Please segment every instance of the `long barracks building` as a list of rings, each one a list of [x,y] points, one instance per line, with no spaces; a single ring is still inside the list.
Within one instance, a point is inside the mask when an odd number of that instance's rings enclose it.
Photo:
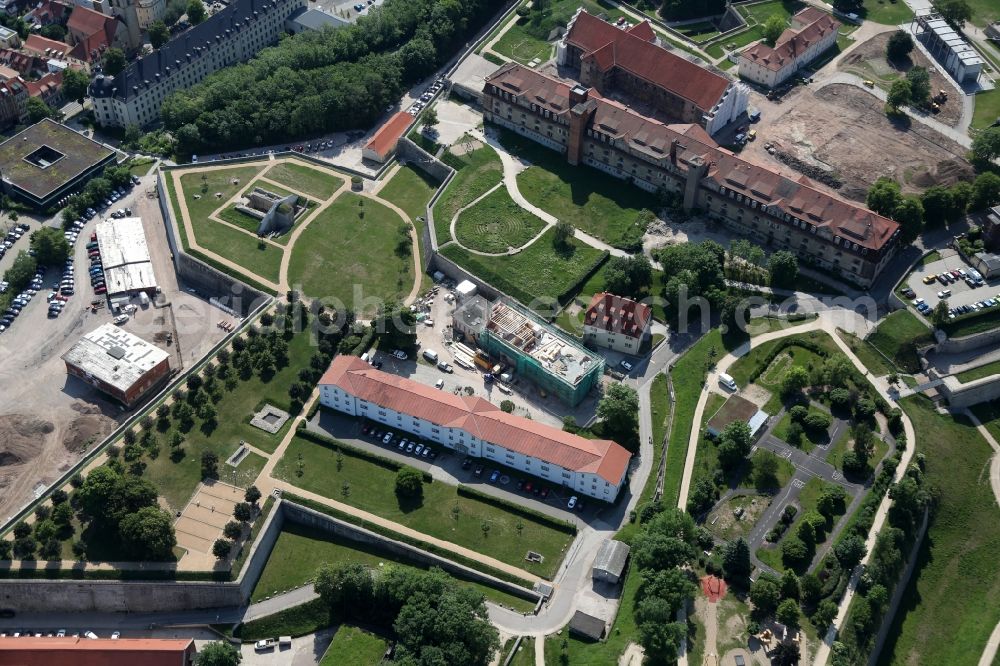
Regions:
[[[451,394],[409,379],[379,371],[357,357],[341,355],[335,358],[319,383],[321,405],[335,410],[374,421],[440,444],[461,454],[493,461],[563,486],[572,492],[609,502],[614,501],[625,482],[631,454],[620,445],[610,440],[591,440],[532,420],[509,414],[482,398]]]
[[[680,197],[686,210],[697,209],[725,224],[729,229],[774,248],[791,250],[801,259],[864,287],[872,285],[899,245],[899,224],[871,211],[821,191],[803,177],[794,181],[766,168],[751,163],[718,146],[699,124],[667,125],[641,115],[620,103],[605,98],[597,90],[548,76],[515,63],[507,63],[485,79],[483,94],[484,119],[512,130],[566,156],[571,165],[585,164],[650,191],[666,190]]]

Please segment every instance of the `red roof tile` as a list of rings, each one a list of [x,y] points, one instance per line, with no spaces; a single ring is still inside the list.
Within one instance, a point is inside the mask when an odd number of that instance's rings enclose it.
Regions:
[[[565,469],[595,474],[612,484],[620,483],[632,454],[611,440],[590,440],[532,420],[506,413],[482,398],[462,396],[439,390],[415,381],[380,371],[355,356],[337,356],[318,384],[337,386],[351,395],[380,406],[446,427],[461,429],[478,438],[516,452],[561,466]]]
[[[799,30],[791,28],[785,30],[779,38],[773,48],[762,42],[757,43],[744,51],[740,55],[773,71],[778,71],[792,62],[814,44],[822,40],[832,32],[836,33],[841,25],[829,15],[814,8],[809,8],[793,16],[801,25],[805,19],[815,16],[813,20]]]
[[[382,158],[394,149],[399,139],[406,131],[414,119],[409,113],[401,111],[397,113],[386,122],[373,136],[366,145],[365,148],[373,151]]]
[[[22,637],[15,638],[9,637],[0,638],[0,665],[23,666],[132,666],[139,664],[146,666],[177,666],[183,662],[182,654],[195,655],[194,642],[190,639],[92,639],[68,637]]]
[[[569,43],[578,47],[587,55],[610,46],[609,50],[598,57],[598,64],[604,72],[613,65],[692,102],[702,110],[709,111],[716,105],[730,84],[729,80],[665,49],[652,42],[655,36],[651,28],[647,29],[634,27],[627,32],[583,11],[579,11],[565,39]]]
[[[25,51],[44,55],[47,48],[52,49],[63,56],[69,53],[72,47],[65,43],[49,39],[35,34],[30,34],[25,42],[24,47]]]
[[[585,325],[603,329],[610,332],[621,333],[630,337],[637,338],[641,337],[650,320],[652,311],[649,306],[627,298],[604,292],[600,292],[593,296],[585,315]]]
[[[106,22],[114,19],[101,13],[85,7],[79,6],[73,10],[67,23],[67,28],[72,32],[77,32],[84,35],[90,35],[100,31],[105,31]]]

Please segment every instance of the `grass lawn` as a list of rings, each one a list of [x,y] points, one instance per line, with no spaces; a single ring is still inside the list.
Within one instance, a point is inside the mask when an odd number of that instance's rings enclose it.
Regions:
[[[243,166],[198,173],[188,173],[181,176],[180,180],[189,213],[194,224],[206,218],[223,203],[241,191],[264,169],[265,165]],[[174,172],[167,172],[165,177],[171,180]],[[222,194],[217,198],[216,193]]]
[[[894,2],[890,0],[864,0],[862,8],[856,12],[863,19],[883,24],[895,26],[913,19],[913,13],[905,3],[901,0]]]
[[[771,16],[776,15],[781,17],[782,19],[787,20],[797,11],[802,7],[801,3],[795,2],[783,2],[780,0],[771,0],[773,1],[738,8],[740,12],[750,23],[756,22],[762,24]]]
[[[1000,117],[1000,89],[995,89],[990,91],[978,93],[975,97],[975,103],[973,119],[970,126],[975,129],[984,129],[988,127]]]
[[[720,34],[715,24],[709,21],[701,22],[683,25],[676,27],[677,31],[694,41],[699,43],[707,41]]]
[[[208,219],[203,219],[193,222],[197,244],[204,249],[238,264],[248,273],[257,275],[274,283],[279,282],[280,266],[283,254],[282,248],[266,243],[261,243],[255,235],[246,234]]]
[[[774,489],[780,489],[787,486],[795,472],[795,468],[787,459],[780,457],[769,451],[758,448],[755,453],[751,456],[744,482],[740,485],[747,486],[753,484],[754,474],[755,467],[764,459],[773,459],[777,467]]]
[[[742,32],[731,35],[726,39],[705,48],[705,52],[710,56],[716,59],[721,58],[729,51],[740,50],[751,43],[759,40],[763,38],[763,31],[762,27],[758,25],[750,28]]]
[[[875,376],[885,376],[897,372],[882,355],[867,342],[860,339],[853,334],[838,328],[837,331],[838,336],[842,339],[861,361],[868,370]]]
[[[424,172],[409,165],[401,168],[379,192],[378,196],[397,205],[407,213],[414,221],[416,217],[426,217],[426,207],[439,184],[432,179]]]
[[[810,452],[816,445],[822,445],[827,442],[828,437],[825,431],[820,432],[804,428],[802,438],[800,442],[797,446],[806,452]],[[788,443],[788,429],[792,422],[790,413],[786,411],[775,428],[774,435]],[[810,404],[808,410],[810,414],[828,414],[823,410],[818,408],[814,405]]]
[[[974,413],[993,436],[1000,442],[1000,400],[990,402],[977,404],[971,408]]]
[[[501,140],[511,153],[527,159],[533,165],[517,176],[518,188],[527,200],[586,232],[614,245],[620,245],[623,240],[642,236],[633,229],[636,218],[643,209],[656,210],[660,207],[655,196],[594,169],[581,169],[567,164],[563,156],[511,132],[503,131]]]
[[[260,224],[260,220],[252,216],[238,210],[234,207],[228,207],[221,210],[216,216],[229,223],[239,227],[256,235],[257,230]],[[286,245],[290,234],[283,234],[280,236],[271,238],[271,240],[282,245]]]
[[[335,299],[356,311],[359,317],[372,316],[377,304],[372,299],[399,299],[408,294],[413,282],[413,261],[409,251],[404,258],[397,255],[395,250],[404,222],[396,212],[379,203],[352,193],[344,193],[315,219],[301,234],[292,250],[288,279],[291,285],[301,285],[304,293],[312,297]],[[355,290],[359,290],[364,301],[355,302]]]
[[[173,511],[183,508],[201,479],[201,454],[209,449],[219,456],[219,474],[222,481],[233,483],[232,468],[223,463],[237,448],[241,439],[263,451],[274,452],[291,422],[272,435],[248,424],[259,405],[266,402],[283,409],[289,409],[290,401],[287,391],[290,385],[298,380],[297,374],[302,367],[306,367],[315,350],[310,341],[310,333],[305,330],[288,343],[289,364],[265,382],[256,374],[247,380],[239,382],[233,391],[225,391],[222,398],[215,406],[218,413],[218,426],[208,434],[196,426],[186,433],[183,448],[185,455],[176,462],[171,458],[169,445],[170,431],[157,434],[161,453],[154,459],[144,459],[147,465],[143,475],[154,483]],[[264,459],[251,453],[236,471],[237,485],[249,485],[256,477],[264,463]]]
[[[360,563],[372,569],[388,565],[412,568],[422,568],[402,558],[385,552],[378,548],[336,536],[330,533],[289,522],[283,529],[252,594],[252,602],[256,602],[279,593],[310,583],[317,568],[323,563]],[[534,607],[534,603],[484,585],[459,580],[460,585],[471,587],[481,592],[490,600],[522,612],[530,612]]]
[[[843,456],[850,450],[853,443],[850,429],[845,429],[840,435],[832,444],[826,458],[826,462],[841,471]],[[872,471],[886,454],[889,450],[889,445],[880,437],[876,434],[873,440],[874,448],[872,455],[869,462]]]
[[[484,194],[490,189],[502,181],[502,164],[494,149],[486,144],[459,157],[447,150],[441,158],[457,172],[434,206],[435,232],[438,244],[442,245],[451,240],[450,231],[450,222],[459,210]],[[456,145],[463,145],[464,140],[460,140]]]
[[[996,554],[1000,548],[1000,513],[986,477],[986,468],[993,451],[966,419],[936,413],[931,402],[921,395],[900,400],[901,406],[910,418],[917,434],[916,451],[926,455],[925,483],[938,492],[937,508],[920,551],[917,567],[906,590],[880,659],[881,664],[943,663],[956,664],[976,664],[1000,613],[1000,576],[996,576]]]
[[[517,652],[510,661],[507,666],[534,666],[535,662],[534,649],[535,651],[535,639],[532,637],[526,637],[522,639]]]
[[[330,448],[296,437],[275,469],[275,475],[297,486],[354,506],[406,525],[423,533],[474,549],[513,565],[546,577],[554,575],[567,547],[572,540],[570,535],[524,517],[518,517],[500,508],[472,498],[458,496],[456,486],[440,482],[425,484],[422,504],[402,506],[394,492],[395,472],[344,451],[341,469],[337,471],[336,454]],[[526,562],[523,557],[529,549],[543,554],[545,561],[539,564]],[[487,534],[480,529],[483,523],[491,527]],[[520,534],[516,528],[518,522],[524,526]],[[344,493],[345,483],[350,486],[346,497]],[[302,476],[298,476],[300,456]]]
[[[539,234],[546,226],[545,222],[530,212],[523,209],[514,202],[505,188],[499,188],[459,215],[455,229],[456,238],[464,247],[482,252],[497,253],[507,252],[511,248],[519,248]]]
[[[474,274],[523,303],[530,305],[535,299],[556,299],[565,292],[605,255],[602,251],[593,248],[575,239],[570,239],[568,249],[556,249],[553,244],[554,230],[550,229],[537,241],[521,252],[503,257],[489,257],[474,255],[453,244],[442,249],[443,254]]]
[[[962,316],[946,323],[942,327],[950,337],[961,337],[995,329],[1000,327],[1000,309],[993,308]]]
[[[138,158],[130,161],[128,165],[129,171],[132,175],[141,177],[146,175],[151,168],[155,160],[146,158]]]
[[[265,177],[313,197],[322,201],[328,199],[344,184],[345,180],[311,167],[294,162],[277,163],[265,172]]]
[[[341,625],[333,637],[332,641],[320,662],[320,666],[339,666],[345,664],[361,666],[378,666],[381,662],[387,646],[387,641],[381,637],[356,627],[348,625]]]
[[[908,310],[900,310],[892,313],[885,318],[867,338],[870,343],[889,358],[893,359],[896,365],[901,369],[910,373],[919,371],[920,367],[916,352],[915,345],[920,342],[928,342],[932,340],[932,332]]]
[[[493,51],[518,62],[525,64],[536,58],[544,62],[551,58],[554,49],[554,45],[528,33],[520,22],[515,22],[500,39],[491,47]]]
[[[1000,361],[996,361],[968,370],[962,372],[957,375],[958,381],[965,383],[978,379],[996,374],[1000,374]]]

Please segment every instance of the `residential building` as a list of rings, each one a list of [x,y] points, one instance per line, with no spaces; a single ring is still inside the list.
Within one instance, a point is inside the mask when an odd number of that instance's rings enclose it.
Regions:
[[[68,373],[94,386],[127,407],[131,407],[167,380],[170,374],[169,353],[109,322],[85,335],[68,351],[62,356]]]
[[[20,73],[16,70],[5,65],[0,65],[0,80],[5,82],[14,79],[20,79]]]
[[[981,230],[982,236],[986,250],[994,252],[1000,252],[1000,205],[990,208],[981,224]]]
[[[18,34],[15,30],[5,27],[0,26],[0,46],[10,49],[16,49],[20,47],[21,41]]]
[[[664,121],[698,124],[712,135],[746,112],[750,93],[744,84],[730,80],[720,73],[713,72],[659,45],[653,29],[647,21],[623,29],[589,14],[581,8],[572,18],[562,39],[557,47],[557,63],[578,71],[579,82],[596,90],[606,97],[619,93],[627,94],[632,100],[651,105]]]
[[[413,116],[403,110],[394,115],[380,127],[362,149],[362,158],[385,164],[395,152],[398,141],[406,132],[414,120]]]
[[[473,341],[489,356],[491,368],[496,363],[507,367],[506,371],[533,382],[544,391],[571,406],[577,406],[600,382],[604,368],[604,358],[586,349],[515,302],[501,299],[489,304],[480,296],[473,296],[462,303],[453,313],[453,327],[464,335],[466,341]]]
[[[57,0],[38,0],[31,9],[22,17],[26,24],[42,27],[55,23],[59,23],[64,24],[68,15],[72,10],[73,5]]]
[[[630,551],[630,547],[622,541],[607,539],[602,544],[595,558],[592,568],[592,579],[596,582],[603,582],[613,584],[618,584],[622,578]]]
[[[961,84],[977,82],[983,70],[984,62],[977,51],[973,48],[938,13],[928,12],[917,16],[915,20],[915,34],[950,75]]]
[[[140,639],[118,638],[92,639],[78,636],[74,637],[32,636],[28,635],[15,638],[8,636],[0,637],[0,663],[21,666],[136,666],[191,666],[195,663],[196,649],[194,639]]]
[[[135,0],[129,5],[135,9],[137,23],[141,31],[146,31],[152,23],[162,19],[166,11],[166,0]],[[125,22],[128,23],[128,18]]]
[[[637,354],[643,343],[649,338],[652,320],[652,310],[649,305],[601,291],[594,295],[585,313],[584,324],[584,343],[609,349],[626,354]]]
[[[60,199],[80,188],[91,178],[101,173],[105,167],[115,162],[116,152],[51,119],[44,119],[0,144],[0,184],[4,193],[39,210],[45,210],[56,205]],[[7,86],[18,85],[22,90],[25,107],[29,92],[23,84],[8,81]],[[8,102],[10,96],[0,94],[0,110]]]
[[[588,439],[536,421],[507,413],[483,398],[445,392],[410,379],[381,371],[355,356],[340,355],[335,358],[319,383],[321,404],[334,410],[380,423],[446,447],[461,455],[492,461],[565,487],[567,492],[612,502],[625,483],[631,454],[615,442],[608,440]]]
[[[63,60],[68,59],[71,55],[72,47],[68,44],[43,37],[32,33],[25,42],[23,50],[25,53],[32,54],[46,60],[51,59],[58,59]]]
[[[90,90],[97,122],[102,125],[123,127],[133,124],[143,127],[159,120],[162,101],[173,91],[191,87],[213,72],[252,57],[265,47],[275,43],[283,32],[286,18],[298,8],[306,6],[306,0],[235,0],[200,24],[168,42],[159,49],[130,65],[115,77],[99,75],[91,82]]]
[[[109,16],[85,7],[75,7],[67,23],[67,40],[73,47],[70,53],[75,58],[90,63],[98,63],[104,52],[113,47],[124,48],[128,47],[127,32],[124,22],[115,17]]]
[[[772,47],[762,41],[742,51],[739,56],[739,76],[765,86],[776,87],[788,80],[799,70],[835,45],[841,24],[828,13],[813,7],[807,7],[792,16],[790,27],[783,32]]]
[[[29,53],[22,51],[0,48],[0,63],[15,70],[24,76],[32,76],[37,72],[46,70],[46,61],[43,59]]]
[[[29,97],[28,90],[21,78],[0,83],[0,127],[5,128],[27,121],[27,101]]]
[[[308,9],[302,8],[291,15],[286,22],[286,29],[294,35],[306,31],[321,31],[325,29],[337,29],[351,25],[350,21],[341,18],[320,9],[312,8]]]
[[[25,83],[30,97],[38,97],[50,107],[56,109],[62,106],[65,101],[62,90],[63,72],[48,73],[36,81],[26,81]]]
[[[970,262],[973,267],[982,274],[983,278],[987,280],[991,280],[1000,276],[1000,254],[983,252],[978,252],[972,256]]]
[[[571,165],[585,164],[651,192],[660,191],[676,198],[686,210],[697,209],[732,230],[774,250],[789,249],[803,261],[863,287],[871,286],[899,247],[899,224],[821,190],[804,176],[796,180],[742,159],[716,144],[702,127],[694,124],[667,125],[636,113],[633,109],[603,97],[598,91],[556,79],[515,63],[508,63],[486,78],[483,97],[484,119],[516,132],[566,156]]]

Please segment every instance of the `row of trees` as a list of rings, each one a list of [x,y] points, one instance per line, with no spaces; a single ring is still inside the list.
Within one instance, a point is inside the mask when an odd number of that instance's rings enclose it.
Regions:
[[[246,489],[244,496],[244,501],[235,505],[233,513],[235,520],[229,521],[224,527],[223,532],[224,538],[217,539],[213,545],[213,555],[220,560],[227,558],[231,552],[237,540],[241,538],[247,525],[252,522],[259,509],[257,504],[262,494],[254,484]]]
[[[398,639],[395,661],[410,666],[487,665],[500,647],[498,633],[488,620],[483,594],[458,584],[437,567],[427,571],[390,566],[375,574],[364,565],[343,563],[338,565],[324,564],[318,569],[314,578],[315,590],[330,608],[332,621],[346,619],[392,629]]]
[[[115,165],[106,168],[101,177],[91,179],[81,191],[71,196],[62,214],[64,228],[69,228],[75,220],[85,217],[86,208],[95,208],[108,198],[112,191],[121,188],[128,187],[131,180],[131,174],[126,166]]]
[[[929,187],[922,195],[903,195],[899,183],[886,177],[878,178],[867,194],[866,203],[868,207],[879,214],[894,220],[900,224],[904,242],[909,242],[916,238],[925,226],[938,226],[959,221],[968,213],[983,210],[1000,203],[1000,175],[987,171],[979,174],[972,183],[960,182],[950,187],[938,186]],[[998,130],[996,134],[998,155],[1000,153],[1000,128],[993,128]]]
[[[354,25],[334,31],[307,32],[284,39],[275,47],[266,49],[251,61],[218,71],[191,88],[174,93],[162,105],[162,116],[166,127],[178,140],[178,152],[186,155],[207,149],[276,142],[331,131],[369,127],[409,86],[432,73],[460,47],[503,4],[497,0],[391,0],[370,16],[360,18]]]

